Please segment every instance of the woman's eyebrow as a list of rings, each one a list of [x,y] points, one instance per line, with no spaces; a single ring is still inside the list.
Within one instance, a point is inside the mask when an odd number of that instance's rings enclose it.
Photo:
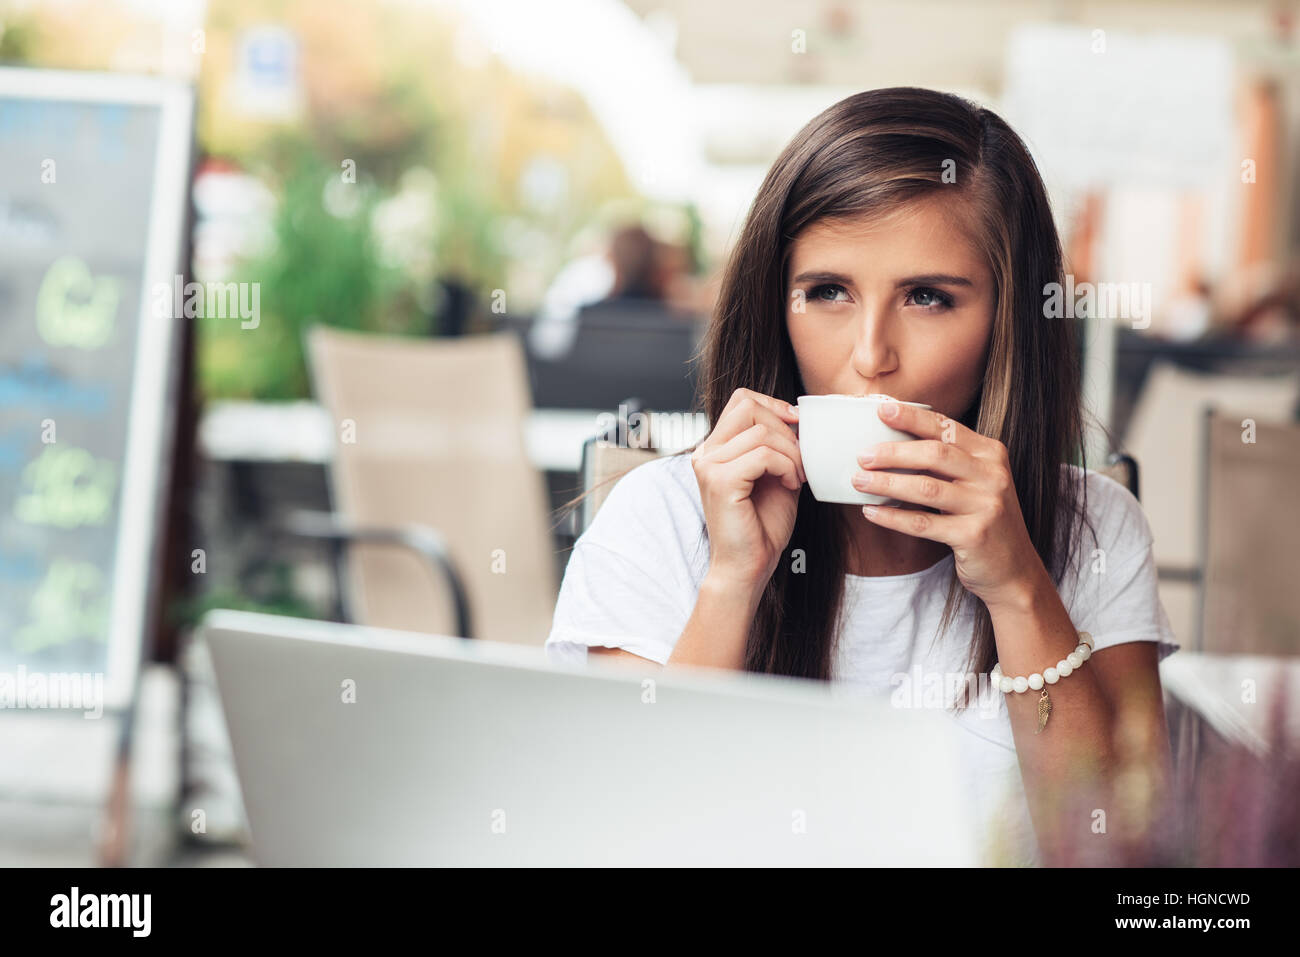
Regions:
[[[970,279],[960,276],[945,274],[926,274],[899,279],[896,283],[896,288],[917,285],[947,285],[972,286],[975,284]]]
[[[794,278],[792,283],[835,283],[843,285],[853,285],[853,279],[846,275],[828,271],[805,271]]]
[[[925,274],[899,279],[895,284],[897,288],[919,285],[946,285],[971,287],[975,284],[969,278],[947,274]],[[793,279],[793,283],[834,283],[847,286],[854,285],[853,278],[836,272],[817,270],[802,272]]]

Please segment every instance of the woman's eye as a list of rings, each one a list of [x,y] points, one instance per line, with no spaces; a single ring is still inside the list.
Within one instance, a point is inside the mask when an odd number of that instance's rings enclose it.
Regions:
[[[831,302],[840,300],[825,298],[824,293],[828,291],[833,292],[846,292],[843,287],[837,284],[825,284],[814,287],[810,292],[809,299]]]
[[[937,311],[953,307],[953,299],[948,295],[938,290],[928,287],[918,287],[909,293],[908,300],[923,308]]]

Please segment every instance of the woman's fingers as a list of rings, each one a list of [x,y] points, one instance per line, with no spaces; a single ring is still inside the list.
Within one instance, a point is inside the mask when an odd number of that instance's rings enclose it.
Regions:
[[[709,436],[700,445],[691,459],[696,466],[708,466],[720,480],[730,485],[751,484],[765,473],[780,477],[786,487],[797,491],[805,481],[798,441],[792,425],[798,421],[797,411],[784,401],[746,389],[736,389]]]
[[[773,475],[781,478],[784,485],[792,491],[798,490],[801,486],[800,479],[794,462],[787,456],[768,446],[758,446],[732,460],[716,465],[721,476],[728,485],[753,484],[765,475]]]
[[[974,510],[983,500],[977,490],[929,475],[919,474],[903,474],[879,471],[859,471],[851,478],[854,488],[863,492],[937,509],[941,512],[963,514]]]
[[[732,438],[722,445],[703,456],[703,461],[722,464],[731,461],[757,447],[766,446],[780,452],[795,464],[797,480],[802,484],[806,477],[803,472],[800,451],[797,440],[790,431],[778,423],[774,426],[766,421],[760,421]]]
[[[870,450],[860,450],[858,458],[858,465],[865,469],[915,469],[958,480],[975,481],[983,475],[987,467],[983,462],[958,446],[931,439],[918,439],[910,441],[881,443]],[[869,451],[873,454],[869,461],[862,456]]]
[[[750,389],[738,388],[733,393],[719,418],[725,417],[728,412],[736,406],[745,402],[751,401],[759,404],[790,421],[797,421],[797,411],[796,407],[774,397]]]
[[[737,389],[720,415],[706,441],[720,445],[760,421],[766,421],[775,428],[779,427],[788,430],[793,435],[792,424],[798,421],[797,412],[792,411],[794,407],[776,398],[746,389]]]

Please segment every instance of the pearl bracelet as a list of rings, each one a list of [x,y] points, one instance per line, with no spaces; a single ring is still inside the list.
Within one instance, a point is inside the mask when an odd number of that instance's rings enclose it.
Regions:
[[[1052,705],[1045,684],[1056,684],[1061,678],[1066,677],[1088,660],[1093,650],[1093,638],[1088,632],[1078,631],[1080,642],[1075,650],[1059,661],[1055,666],[1044,669],[1042,673],[1035,673],[1028,676],[1007,677],[1002,674],[999,661],[994,666],[990,674],[994,687],[1004,693],[1023,693],[1028,690],[1041,690],[1039,701],[1039,720],[1036,734],[1043,730],[1051,713]]]

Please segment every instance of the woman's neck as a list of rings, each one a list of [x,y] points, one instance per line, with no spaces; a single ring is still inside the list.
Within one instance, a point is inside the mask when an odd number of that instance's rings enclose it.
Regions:
[[[910,574],[930,568],[950,554],[951,548],[946,544],[892,530],[874,524],[863,515],[859,505],[842,506],[844,517],[851,531],[845,571],[849,574],[862,577],[874,577]]]

